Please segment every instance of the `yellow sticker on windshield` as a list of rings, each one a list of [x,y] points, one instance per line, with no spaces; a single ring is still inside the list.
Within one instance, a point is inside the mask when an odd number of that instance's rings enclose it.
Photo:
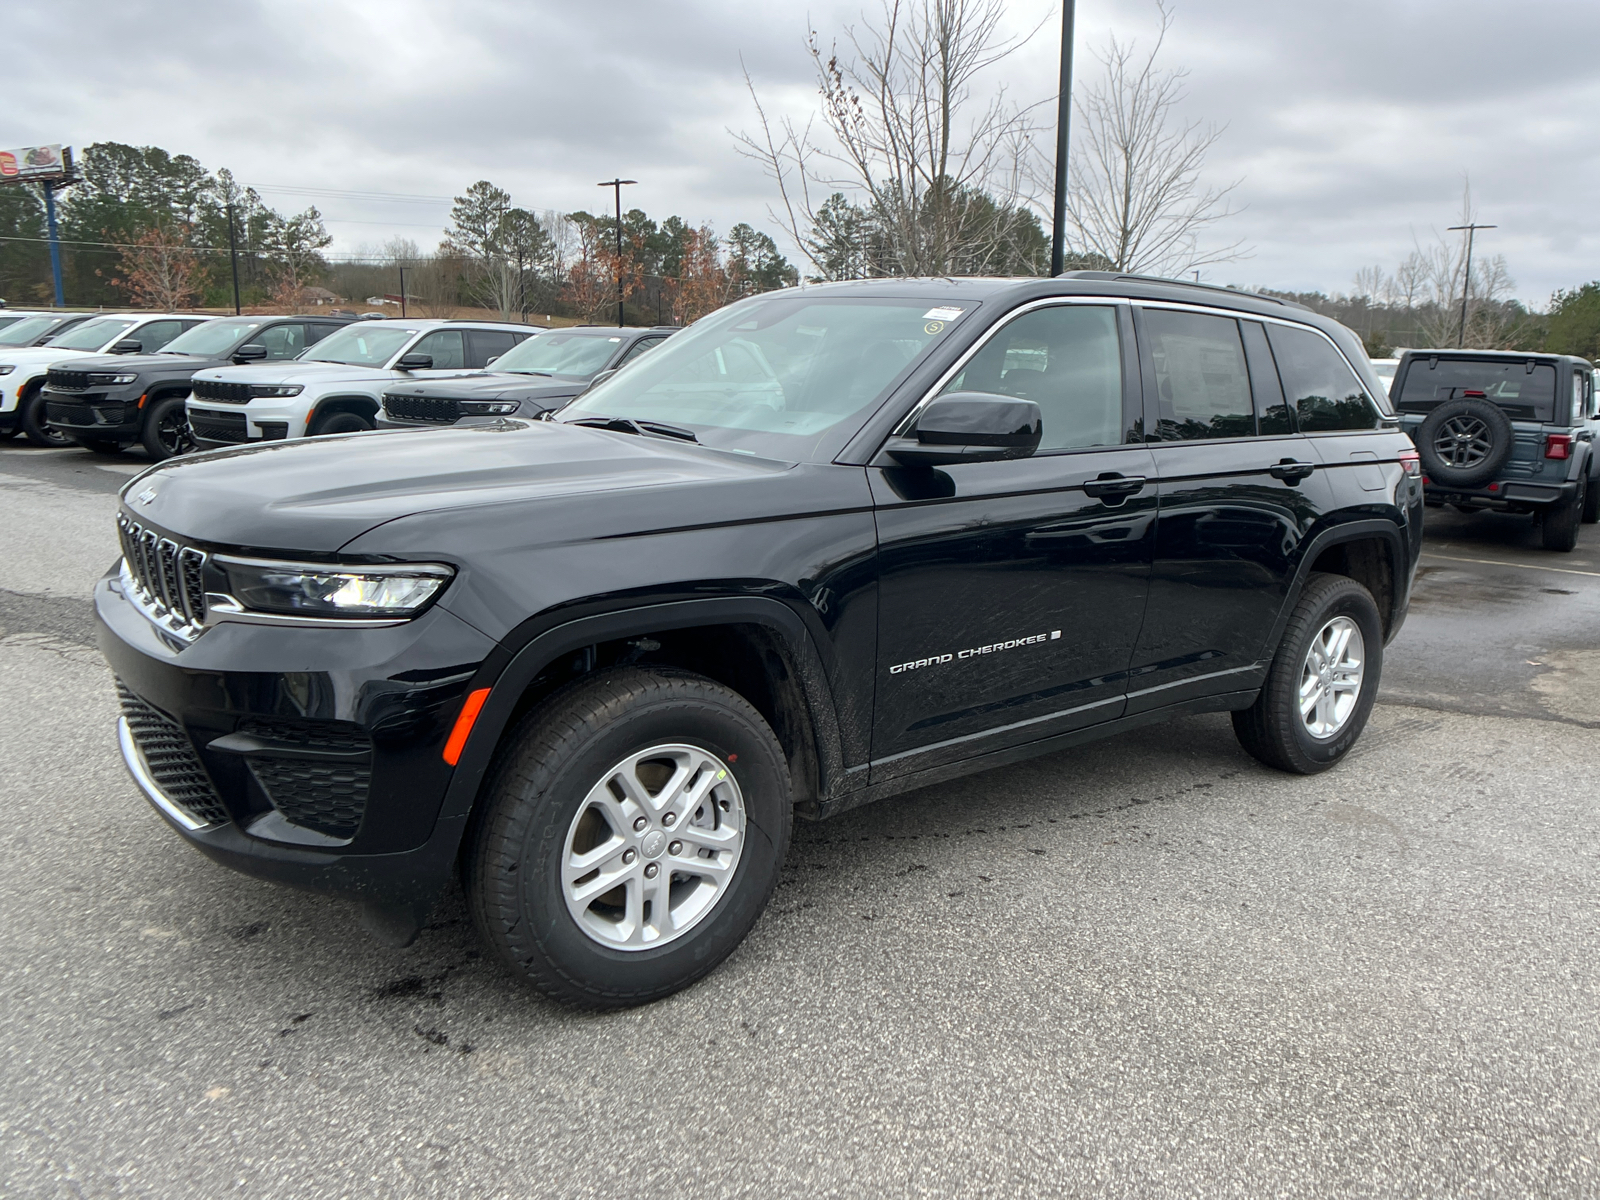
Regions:
[[[924,332],[929,335],[935,335],[941,332],[945,326],[943,321],[928,321],[924,327]]]

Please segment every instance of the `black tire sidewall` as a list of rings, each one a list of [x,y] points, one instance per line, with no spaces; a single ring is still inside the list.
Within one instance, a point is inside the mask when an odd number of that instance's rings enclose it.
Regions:
[[[1431,481],[1448,486],[1471,486],[1488,481],[1509,461],[1514,445],[1514,432],[1510,420],[1501,409],[1487,400],[1458,399],[1443,402],[1434,409],[1421,424],[1414,439],[1424,471]],[[1451,417],[1469,415],[1482,420],[1491,432],[1492,450],[1483,462],[1472,468],[1457,468],[1444,463],[1434,448],[1434,440],[1440,426]]]
[[[159,461],[174,457],[174,452],[162,444],[160,437],[160,423],[164,416],[175,408],[184,413],[186,419],[186,399],[181,396],[166,396],[151,403],[145,415],[141,430],[140,443],[152,458]]]
[[[375,428],[374,424],[358,414],[345,412],[336,412],[318,420],[313,436],[331,435],[335,434],[365,432]],[[334,428],[341,423],[352,427],[344,428]]]
[[[34,387],[23,399],[19,407],[19,426],[27,440],[36,445],[59,448],[71,447],[74,443],[70,437],[49,427],[46,420],[45,402],[41,387]]]
[[[769,731],[754,726],[735,708],[719,708],[712,696],[685,704],[682,696],[642,702],[589,733],[559,761],[534,772],[504,772],[491,803],[529,806],[519,845],[500,847],[516,857],[516,921],[511,930],[491,936],[505,956],[517,965],[536,954],[566,984],[553,994],[566,1000],[604,1007],[638,1003],[672,993],[704,975],[738,946],[758,918],[772,892],[788,842],[790,815],[787,771]],[[647,746],[671,742],[695,745],[725,763],[740,788],[745,804],[746,836],[734,878],[714,909],[688,932],[659,948],[626,952],[605,946],[585,934],[568,910],[561,884],[561,858],[573,816],[593,785],[621,760]]]
[[[1274,702],[1289,704],[1291,711],[1285,714],[1292,732],[1293,754],[1313,770],[1325,769],[1342,759],[1358,740],[1370,716],[1381,681],[1383,649],[1381,620],[1370,594],[1353,580],[1344,580],[1351,586],[1336,588],[1329,597],[1310,611],[1293,644],[1283,646],[1279,665],[1284,675],[1276,682]],[[1349,617],[1359,628],[1364,641],[1365,669],[1357,707],[1340,731],[1333,738],[1319,739],[1312,735],[1299,715],[1297,701],[1300,674],[1312,641],[1328,622],[1339,616]]]

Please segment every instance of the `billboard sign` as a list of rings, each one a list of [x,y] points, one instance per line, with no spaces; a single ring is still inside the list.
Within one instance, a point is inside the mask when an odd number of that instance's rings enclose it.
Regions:
[[[0,183],[49,180],[65,177],[71,173],[72,162],[70,149],[59,144],[0,151]]]

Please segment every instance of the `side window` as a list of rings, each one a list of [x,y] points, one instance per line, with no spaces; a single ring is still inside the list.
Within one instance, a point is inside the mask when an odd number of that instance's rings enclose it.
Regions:
[[[141,342],[143,353],[148,354],[158,351],[184,331],[184,323],[178,320],[150,322],[129,335]]]
[[[659,345],[663,338],[644,338],[636,342],[624,355],[618,363],[618,367],[631,361]]]
[[[329,324],[315,323],[308,323],[306,327],[306,342],[308,346],[315,344],[342,326]]]
[[[1043,430],[1039,451],[1118,445],[1123,441],[1121,352],[1115,307],[1093,305],[1058,305],[1035,310],[1013,319],[995,334],[943,391],[979,391],[1028,399],[1040,404]]]
[[[464,334],[462,330],[438,330],[427,335],[407,352],[432,355],[434,369],[465,369],[467,361]]]
[[[1233,318],[1146,308],[1143,313],[1145,363],[1156,392],[1155,439],[1165,441],[1245,437],[1257,434],[1249,374],[1238,321]]]
[[[1273,358],[1264,326],[1258,321],[1240,321],[1245,344],[1252,390],[1255,398],[1258,431],[1263,436],[1290,434],[1294,432],[1293,422]]]
[[[1358,378],[1338,351],[1320,333],[1271,324],[1268,334],[1285,393],[1296,415],[1298,427],[1302,432],[1372,429],[1380,426],[1379,413]]]
[[[466,331],[471,349],[466,364],[470,369],[479,369],[487,365],[489,359],[500,356],[515,346],[523,338],[514,333],[502,331],[480,330]]]
[[[297,323],[289,323],[272,326],[262,331],[251,341],[266,347],[268,360],[282,360],[294,358],[307,347],[306,325]]]

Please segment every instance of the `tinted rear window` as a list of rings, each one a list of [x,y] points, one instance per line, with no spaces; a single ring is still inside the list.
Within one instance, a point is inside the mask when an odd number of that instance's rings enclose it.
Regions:
[[[1442,402],[1476,395],[1494,402],[1513,419],[1547,422],[1554,420],[1556,374],[1554,365],[1522,361],[1451,359],[1442,357],[1435,360],[1420,358],[1413,360],[1407,369],[1397,404],[1400,412],[1427,413]]]

